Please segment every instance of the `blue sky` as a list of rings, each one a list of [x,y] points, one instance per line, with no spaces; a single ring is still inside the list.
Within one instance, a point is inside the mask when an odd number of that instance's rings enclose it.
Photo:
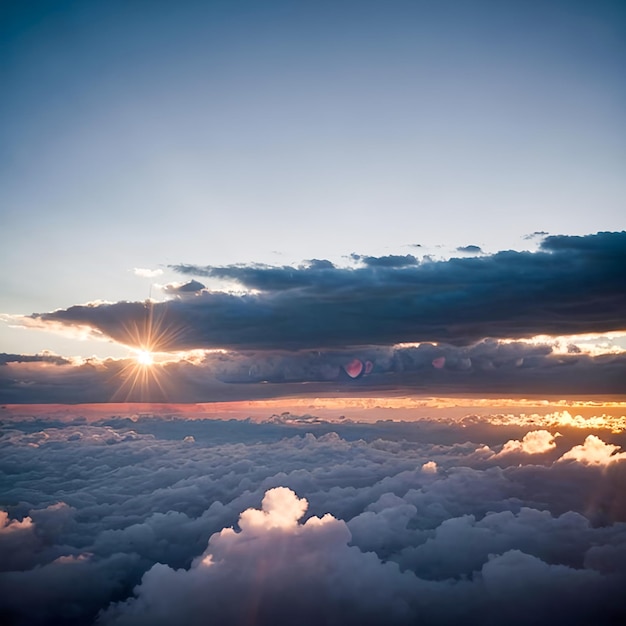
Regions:
[[[458,246],[477,245],[486,253],[537,248],[537,239],[523,239],[532,232],[579,235],[622,229],[626,189],[625,9],[621,2],[180,2],[114,2],[18,2],[3,8],[0,48],[4,97],[0,105],[0,200],[2,209],[0,311],[5,314],[44,313],[96,300],[144,300],[154,281],[134,275],[133,268],[163,269],[160,284],[182,279],[168,265],[291,264],[314,258],[347,264],[350,254],[451,257]],[[26,355],[46,349],[65,355],[126,355],[125,347],[3,325],[0,329],[3,351]]]

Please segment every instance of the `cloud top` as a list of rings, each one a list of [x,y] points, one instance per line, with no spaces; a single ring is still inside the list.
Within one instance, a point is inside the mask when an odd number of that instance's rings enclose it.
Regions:
[[[626,460],[626,452],[618,453],[620,446],[607,443],[595,435],[588,435],[583,444],[575,446],[561,457],[561,461],[572,460],[589,465],[595,465],[606,466],[611,463],[619,461]]]
[[[243,532],[254,532],[258,530],[278,528],[286,531],[296,529],[297,523],[307,510],[308,506],[306,499],[299,499],[291,489],[283,487],[278,487],[269,490],[265,493],[260,510],[254,509],[249,509],[243,512],[239,519],[239,526]]]
[[[504,445],[498,456],[515,453],[531,454],[542,454],[554,449],[556,446],[555,438],[561,435],[557,433],[553,436],[548,430],[537,430],[526,433],[521,441],[517,440],[509,440]]]

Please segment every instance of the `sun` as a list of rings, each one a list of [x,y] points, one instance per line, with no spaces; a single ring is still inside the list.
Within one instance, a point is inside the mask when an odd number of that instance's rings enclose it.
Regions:
[[[137,363],[142,366],[150,366],[154,364],[154,360],[153,356],[151,352],[147,350],[138,350],[136,357]]]

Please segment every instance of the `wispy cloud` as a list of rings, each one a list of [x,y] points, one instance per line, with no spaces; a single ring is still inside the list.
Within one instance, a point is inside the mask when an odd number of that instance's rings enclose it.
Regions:
[[[138,276],[146,278],[155,278],[163,274],[163,270],[161,269],[133,268],[133,273]]]

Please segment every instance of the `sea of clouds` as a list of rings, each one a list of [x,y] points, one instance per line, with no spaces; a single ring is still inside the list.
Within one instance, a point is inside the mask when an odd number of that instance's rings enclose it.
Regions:
[[[481,423],[476,420],[357,423],[331,423],[285,414],[261,423],[157,417],[113,418],[94,423],[79,419],[65,421],[13,418],[2,423],[0,442],[0,623],[17,626],[74,625],[143,625],[422,624],[620,624],[626,623],[626,462],[624,435],[607,430],[551,429]]]

